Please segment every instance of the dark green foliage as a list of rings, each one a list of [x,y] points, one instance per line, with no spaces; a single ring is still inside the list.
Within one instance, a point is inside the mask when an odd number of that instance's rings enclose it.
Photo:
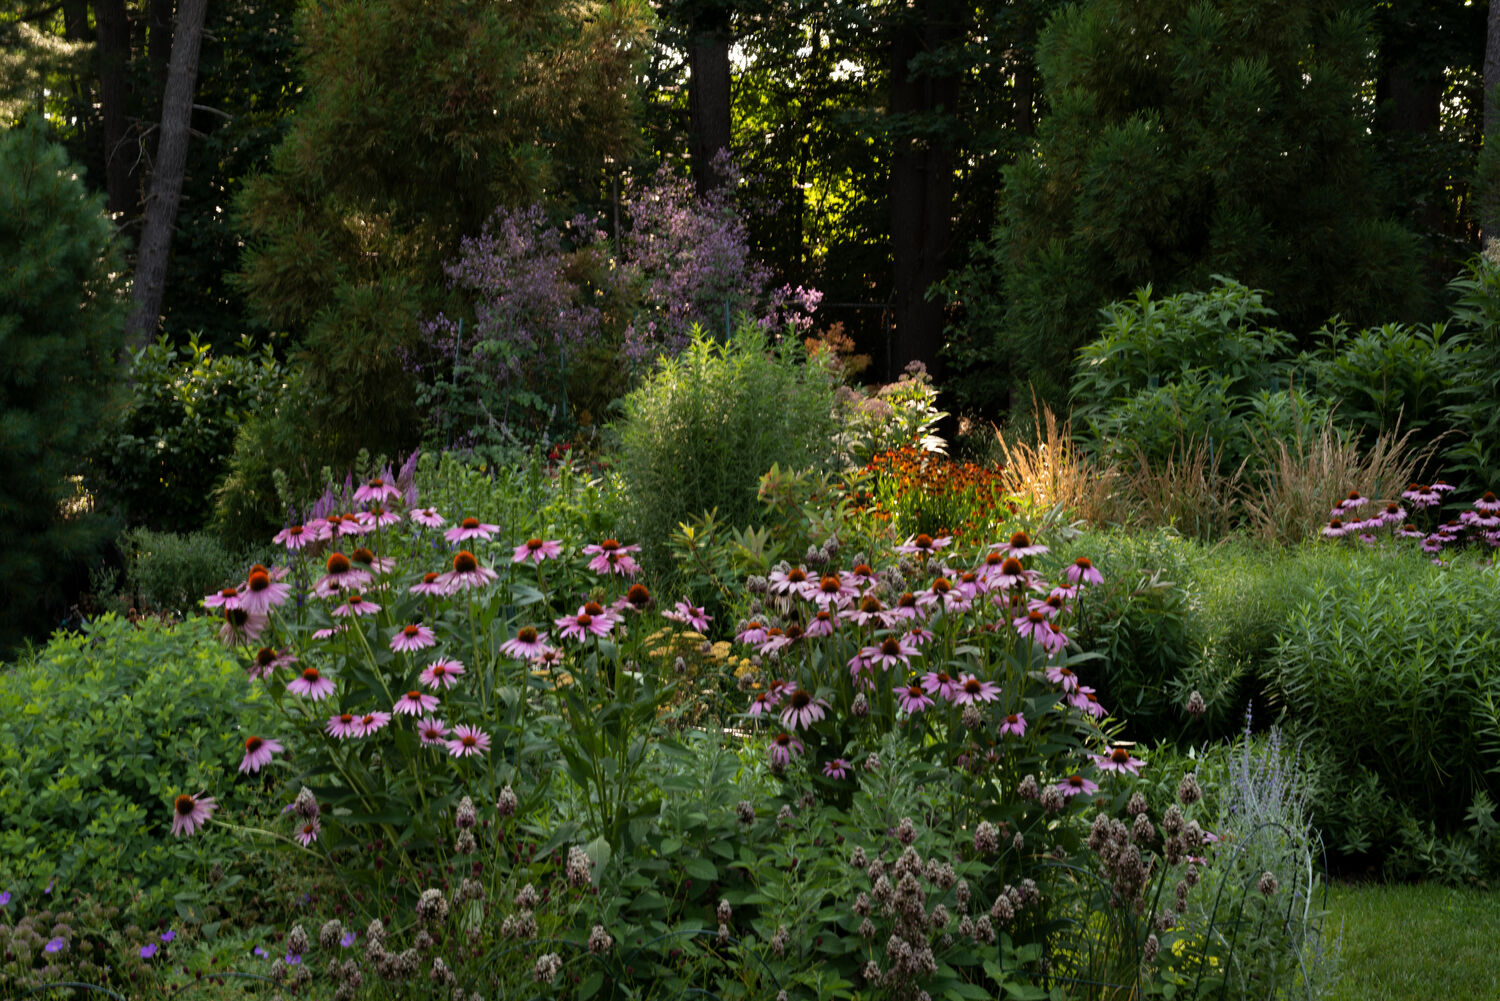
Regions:
[[[39,120],[24,126],[0,133],[0,359],[0,543],[0,579],[6,582],[0,602],[0,651],[14,643],[55,590],[68,562],[81,560],[98,537],[90,518],[61,515],[61,505],[74,490],[66,478],[80,471],[81,457],[108,406],[122,342],[123,316],[117,276],[121,267],[100,199],[90,197],[61,149],[49,143]]]
[[[138,627],[109,615],[91,625],[87,634],[58,635],[43,650],[0,673],[0,886],[38,891],[54,878],[65,891],[97,890],[101,899],[125,906],[136,892],[145,893],[149,910],[166,908],[173,897],[190,903],[202,889],[209,859],[240,851],[238,840],[209,826],[207,835],[180,842],[170,836],[173,796],[208,792],[231,817],[252,808],[262,779],[236,776],[246,734],[266,718],[240,663],[213,638],[214,621],[202,617],[171,628],[149,621]]]
[[[543,194],[560,199],[594,184],[606,154],[622,154],[631,141],[629,77],[638,55],[646,8],[633,2],[583,10],[568,4],[496,5],[464,0],[390,2],[305,6],[299,24],[304,102],[267,172],[248,181],[236,205],[249,236],[239,281],[261,320],[297,335],[309,394],[307,411],[281,415],[329,442],[322,461],[342,466],[363,446],[390,454],[415,444],[419,433],[408,367],[420,317],[444,306],[443,261],[454,256],[460,235],[474,233],[496,206],[530,203]]]
[[[815,363],[808,362],[797,345],[772,346],[756,324],[743,325],[728,343],[719,343],[700,333],[680,355],[664,359],[659,370],[625,398],[619,427],[618,469],[631,500],[636,542],[658,569],[666,566],[666,542],[682,522],[716,508],[718,523],[739,528],[756,523],[759,514],[756,496],[759,478],[776,465],[787,470],[827,469],[834,458],[833,375]]]
[[[1492,872],[1500,858],[1494,838],[1495,773],[1500,767],[1500,630],[1495,629],[1495,568],[1460,562],[1442,569],[1415,552],[1330,565],[1320,587],[1311,590],[1281,625],[1270,674],[1273,691],[1311,742],[1309,749],[1324,769],[1328,793],[1318,806],[1319,821],[1331,846],[1347,856],[1394,853],[1387,863],[1394,871],[1420,870],[1419,856],[1446,847],[1475,853],[1474,866]]]
[[[244,579],[247,567],[257,560],[243,552],[228,548],[211,532],[179,534],[135,527],[122,534],[117,543],[124,560],[123,595],[129,605],[143,612],[162,613],[175,617],[184,617],[200,611],[203,597],[227,586],[233,586]],[[269,563],[273,557],[261,553],[259,560]]]
[[[1214,273],[1230,274],[1273,293],[1272,303],[1292,332],[1311,330],[1335,312],[1358,324],[1407,317],[1421,299],[1413,238],[1382,217],[1367,169],[1367,141],[1355,98],[1366,77],[1369,26],[1346,1],[1207,4],[1165,0],[1149,3],[1096,0],[1065,8],[1050,21],[1037,50],[1051,112],[1038,127],[1037,154],[1007,169],[1002,218],[986,254],[1005,291],[1005,309],[978,316],[992,330],[1015,386],[1031,381],[1055,405],[1063,396],[1074,352],[1091,333],[1096,309],[1148,281],[1167,291],[1203,286]],[[975,288],[985,285],[983,267],[975,264]]]
[[[285,374],[267,346],[256,356],[243,341],[237,354],[215,355],[193,335],[185,348],[173,348],[165,338],[134,353],[130,370],[129,393],[91,456],[87,481],[99,506],[117,505],[126,524],[173,532],[193,531],[207,526],[212,512],[212,494],[226,472],[239,428],[281,389]]]
[[[1470,488],[1478,490],[1500,488],[1500,399],[1500,251],[1493,249],[1474,259],[1450,287],[1455,296],[1452,325],[1465,333],[1468,350],[1464,380],[1444,389],[1445,422],[1459,432],[1444,443],[1444,470],[1454,482],[1461,476]]]

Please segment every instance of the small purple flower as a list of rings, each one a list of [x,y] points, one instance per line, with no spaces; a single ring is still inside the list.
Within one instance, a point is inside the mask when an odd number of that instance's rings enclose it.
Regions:
[[[0,907],[7,907],[11,899],[11,892],[7,890],[8,891],[0,892]]]
[[[161,942],[170,943],[175,939],[176,935],[175,930],[169,929],[160,935]]]
[[[823,774],[827,777],[834,779],[842,779],[846,777],[848,769],[851,767],[847,760],[840,758],[835,758],[828,762],[823,767]]]
[[[158,946],[154,943],[150,943],[139,948],[139,954],[142,959],[150,959],[154,957],[158,950]]]
[[[287,965],[299,965],[302,961],[302,955],[289,952],[284,955],[283,962]]]
[[[262,946],[256,945],[252,951],[254,956],[265,958],[269,955],[265,949]],[[150,947],[154,950],[154,946]]]
[[[340,941],[341,948],[349,948],[354,944],[357,938],[357,933],[351,930],[345,932]]]
[[[60,937],[54,937],[45,944],[44,951],[49,954],[54,954],[61,951],[65,948],[66,944],[65,940]]]

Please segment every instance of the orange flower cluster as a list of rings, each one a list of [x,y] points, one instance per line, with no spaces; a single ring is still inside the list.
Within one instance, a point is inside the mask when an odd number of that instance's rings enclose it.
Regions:
[[[923,532],[932,535],[951,535],[959,547],[987,543],[1017,507],[1007,498],[1000,466],[986,467],[970,462],[961,462],[908,445],[878,453],[863,468],[846,495],[854,512],[891,524],[898,535],[905,536]]]

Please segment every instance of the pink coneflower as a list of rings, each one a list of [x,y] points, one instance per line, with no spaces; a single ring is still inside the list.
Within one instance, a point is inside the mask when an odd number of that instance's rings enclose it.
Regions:
[[[832,635],[840,623],[837,612],[831,609],[825,608],[817,611],[810,619],[805,630],[805,636],[812,638],[819,638]]]
[[[354,617],[377,614],[381,609],[380,605],[358,593],[348,595],[344,602],[334,607],[331,614],[340,617]]]
[[[1026,570],[1020,559],[1012,555],[1006,555],[997,552],[988,554],[986,558],[985,573],[992,587],[1000,589],[1027,588],[1033,583],[1035,576],[1032,572]]]
[[[450,755],[454,757],[462,757],[480,754],[488,751],[490,747],[490,736],[476,727],[461,724],[454,727],[452,737],[445,742]]]
[[[394,713],[417,716],[421,716],[436,709],[439,701],[435,696],[429,695],[413,689],[397,699],[393,708]]]
[[[1074,774],[1057,783],[1056,788],[1064,797],[1072,797],[1081,794],[1092,794],[1098,791],[1097,784],[1084,778],[1080,775]]]
[[[1443,494],[1453,491],[1457,488],[1443,480],[1437,480],[1431,486],[1432,491]]]
[[[921,687],[930,695],[934,695],[953,702],[960,690],[960,681],[945,672],[931,671],[920,678]]]
[[[887,621],[887,611],[879,600],[872,594],[866,594],[845,613],[848,619],[861,627],[870,625],[881,626],[885,625]]]
[[[987,702],[995,701],[1000,693],[998,686],[991,682],[981,681],[972,675],[963,675],[960,679],[958,692],[954,695],[952,701],[958,705],[965,705],[982,701]]]
[[[287,684],[287,690],[295,694],[306,696],[314,702],[319,701],[333,694],[335,687],[332,680],[322,676],[316,668],[306,667],[300,673],[296,679]]]
[[[356,724],[360,731],[355,736],[365,737],[375,733],[389,724],[392,718],[390,713],[376,711],[360,716]]]
[[[254,655],[247,670],[251,680],[270,678],[279,667],[287,666],[296,662],[297,658],[287,650],[278,651],[268,647],[262,647]]]
[[[173,806],[173,819],[171,831],[174,836],[190,835],[205,824],[217,807],[216,800],[201,793],[197,796],[183,794],[176,797]]]
[[[303,822],[294,834],[295,839],[305,847],[309,847],[319,836],[321,828],[319,818],[315,816]]]
[[[1336,516],[1331,518],[1327,525],[1322,529],[1321,534],[1326,537],[1331,538],[1338,538],[1348,534],[1351,530],[1351,526],[1345,523],[1345,521],[1339,517]]]
[[[926,602],[935,604],[949,614],[960,614],[969,610],[972,604],[969,592],[954,583],[949,577],[940,576],[934,579],[928,590],[918,597],[919,603]]]
[[[408,516],[413,522],[421,526],[431,528],[439,528],[446,524],[444,517],[431,507],[410,510]]]
[[[464,665],[460,661],[448,659],[440,659],[429,664],[419,675],[419,683],[431,689],[452,688],[457,682],[457,678],[465,673]]]
[[[377,505],[355,515],[361,525],[369,529],[385,528],[400,523],[402,519],[400,515],[381,506]]]
[[[917,649],[905,643],[902,637],[887,636],[878,644],[861,649],[861,654],[868,663],[879,666],[886,671],[898,666],[904,668],[909,667],[909,658],[917,654]]]
[[[1055,591],[1043,598],[1035,599],[1028,602],[1027,606],[1028,612],[1041,612],[1048,620],[1054,620],[1066,610],[1066,599]]]
[[[215,608],[228,609],[241,607],[241,596],[239,588],[233,587],[226,587],[218,591],[205,596],[202,603],[207,608]]]
[[[1107,711],[1098,700],[1095,691],[1087,686],[1079,686],[1077,690],[1071,693],[1067,699],[1070,705],[1096,718],[1102,718],[1107,715]]]
[[[244,743],[244,755],[238,769],[241,773],[248,773],[255,772],[270,762],[275,754],[284,750],[283,745],[273,739],[251,736]]]
[[[902,594],[886,614],[885,621],[892,623],[901,620],[919,619],[924,617],[923,609],[916,595],[909,591]]]
[[[988,579],[973,571],[965,571],[958,575],[956,588],[968,599],[972,600],[986,593],[991,589]]]
[[[1486,491],[1479,499],[1473,502],[1473,506],[1476,510],[1488,513],[1500,512],[1500,500],[1493,491]]]
[[[786,695],[780,719],[783,725],[793,729],[803,729],[824,718],[829,707],[826,701],[815,698],[812,693],[800,688],[795,688]]]
[[[873,665],[866,657],[862,649],[853,655],[846,663],[852,678],[859,678],[863,674],[872,674]],[[866,687],[871,687],[869,679],[865,679]]]
[[[452,594],[469,589],[480,588],[497,579],[498,573],[479,564],[476,557],[470,551],[462,550],[453,557],[453,570],[439,576],[436,581],[441,584],[446,594]]]
[[[530,561],[537,565],[545,560],[558,558],[561,553],[561,540],[545,540],[538,538],[532,538],[515,547],[512,562],[519,563]]]
[[[1049,656],[1060,652],[1068,647],[1069,639],[1056,622],[1049,621],[1040,641],[1044,650]]]
[[[325,575],[314,585],[313,594],[319,597],[331,597],[346,591],[362,587],[370,583],[373,578],[367,570],[355,566],[347,556],[340,551],[329,554],[325,562]]]
[[[315,640],[325,640],[344,632],[348,629],[346,624],[339,624],[334,626],[322,628],[315,630],[312,635]]]
[[[841,576],[856,588],[863,589],[873,587],[879,583],[879,578],[872,566],[867,563],[857,564],[848,571],[841,572]]]
[[[249,573],[245,586],[240,595],[239,602],[240,607],[254,614],[267,614],[272,607],[283,604],[291,594],[289,585],[273,579],[271,571],[258,565]]]
[[[589,636],[602,637],[609,633],[618,620],[615,616],[596,602],[587,602],[572,616],[563,616],[553,621],[562,638],[573,639],[583,643]]]
[[[1048,547],[1034,542],[1024,530],[1013,533],[1008,542],[993,544],[991,548],[1010,555],[1019,559],[1031,556],[1044,554],[1050,551]]]
[[[219,639],[227,645],[235,645],[256,641],[270,621],[265,614],[257,614],[240,607],[224,607],[223,612],[223,622],[219,631]]]
[[[949,593],[953,591],[952,581],[945,577],[939,576],[934,579],[928,589],[917,595],[917,605],[921,607],[944,603]]]
[[[787,570],[773,569],[767,577],[767,588],[770,593],[790,597],[802,597],[806,595],[811,584],[806,570],[801,567],[791,567]]]
[[[1049,621],[1049,616],[1039,610],[1030,610],[1023,616],[1013,619],[1011,623],[1021,638],[1039,642],[1043,640]]]
[[[395,566],[394,559],[386,557],[378,557],[369,549],[365,547],[358,547],[349,555],[352,562],[373,573],[382,575],[391,573]]]
[[[950,544],[952,540],[949,536],[932,537],[924,533],[920,533],[910,537],[900,545],[893,548],[896,553],[909,554],[930,555]]]
[[[1337,505],[1337,510],[1350,511],[1356,510],[1369,503],[1369,500],[1361,495],[1357,490],[1348,493]]]
[[[351,713],[343,713],[329,717],[324,731],[336,739],[344,739],[362,736],[358,716]]]
[[[1396,503],[1388,503],[1383,510],[1376,520],[1383,525],[1394,525],[1404,522],[1407,516],[1406,510]]]
[[[1067,667],[1053,666],[1047,668],[1045,672],[1046,680],[1053,684],[1060,685],[1064,692],[1075,692],[1079,686],[1078,676]]]
[[[482,523],[476,518],[466,517],[458,524],[444,533],[445,540],[455,544],[477,538],[488,541],[498,529],[497,525]]]
[[[1411,523],[1406,523],[1400,528],[1396,530],[1395,535],[1401,538],[1423,538],[1425,533],[1415,525]]]
[[[629,554],[640,551],[639,545],[623,545],[614,539],[606,539],[598,544],[593,544],[583,547],[582,553],[593,557],[588,564],[588,569],[597,574],[606,575],[615,574],[633,578],[639,571],[639,566]]]
[[[1025,735],[1027,727],[1027,721],[1022,713],[1013,713],[1007,715],[1002,722],[998,731],[1002,736],[1007,735],[1021,737]]]
[[[801,741],[791,734],[783,732],[776,735],[772,738],[768,746],[768,754],[773,767],[781,768],[786,766],[794,756],[799,756],[805,751],[805,746]]]
[[[1413,483],[1401,495],[1402,499],[1413,505],[1416,509],[1423,509],[1441,504],[1441,497],[1439,493],[1424,485]]]
[[[391,649],[397,652],[412,652],[434,646],[436,642],[435,633],[431,628],[423,624],[408,624],[395,633],[390,642]]]
[[[770,691],[758,693],[753,697],[746,713],[751,716],[769,715],[774,709],[778,701],[777,696]]]
[[[373,526],[367,524],[356,514],[352,512],[347,512],[338,517],[338,536],[362,536],[373,531]]]
[[[434,572],[429,572],[424,574],[423,578],[408,589],[410,593],[433,597],[440,597],[445,595],[445,587],[441,579],[441,574]]]
[[[914,683],[904,686],[897,686],[893,688],[901,711],[910,715],[922,711],[935,705],[934,701],[923,688],[920,684]]]
[[[1141,767],[1144,763],[1141,759],[1133,757],[1129,749],[1125,747],[1116,746],[1107,755],[1090,755],[1095,767],[1102,771],[1111,771],[1123,774],[1138,775]]]
[[[917,625],[909,628],[903,635],[903,639],[907,644],[918,648],[931,642],[934,638],[934,634],[923,626]]]
[[[637,583],[631,585],[624,594],[611,604],[610,610],[617,613],[629,611],[638,613],[643,612],[654,606],[655,602],[648,588],[641,584]]]
[[[838,574],[824,574],[806,593],[820,608],[843,607],[859,595],[853,583]]]
[[[851,766],[849,762],[842,758],[834,758],[823,766],[822,772],[826,777],[840,780],[845,778]]]
[[[713,616],[707,615],[703,607],[693,605],[685,599],[677,602],[672,609],[662,613],[663,617],[687,626],[699,633],[705,633]]]
[[[421,744],[445,744],[449,732],[448,728],[443,721],[435,718],[429,718],[422,720],[418,725],[417,730]]]
[[[765,625],[757,620],[748,621],[745,626],[735,637],[736,641],[748,645],[758,645],[766,639],[767,633]]]
[[[757,648],[757,652],[763,656],[779,651],[791,645],[803,635],[801,628],[793,622],[784,629],[777,627],[771,627],[766,630],[766,638]]]
[[[519,629],[516,636],[502,644],[500,649],[503,654],[514,659],[535,659],[548,649],[546,633],[540,633],[533,626],[524,626]]]
[[[399,500],[401,496],[400,492],[387,475],[373,478],[356,489],[354,496],[355,503],[362,504],[368,502],[383,503],[389,500]]]
[[[316,540],[316,532],[309,531],[304,525],[294,525],[283,529],[274,536],[272,541],[277,544],[284,545],[289,551],[298,551]]]
[[[1090,559],[1086,557],[1079,557],[1065,572],[1065,577],[1071,584],[1102,585],[1103,581],[1102,575],[1093,565]]]

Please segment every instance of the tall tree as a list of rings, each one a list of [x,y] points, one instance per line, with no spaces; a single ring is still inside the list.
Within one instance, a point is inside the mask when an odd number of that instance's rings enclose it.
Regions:
[[[1488,7],[1487,31],[1483,73],[1484,99],[1483,149],[1488,182],[1481,190],[1480,224],[1484,241],[1500,239],[1500,3],[1490,0]]]
[[[134,277],[133,312],[127,324],[127,341],[138,347],[150,342],[158,326],[170,251],[188,155],[189,130],[207,0],[180,0],[159,126],[160,135],[146,203],[145,218]]]

